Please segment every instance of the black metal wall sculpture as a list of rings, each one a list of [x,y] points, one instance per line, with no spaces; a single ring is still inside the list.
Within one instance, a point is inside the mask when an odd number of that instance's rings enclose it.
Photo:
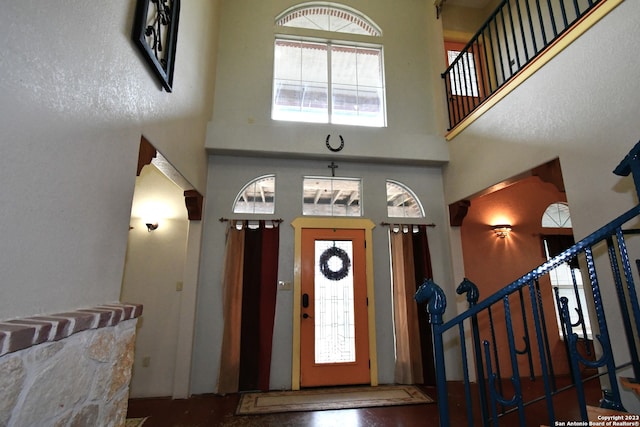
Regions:
[[[339,135],[340,141],[341,142],[339,147],[337,148],[333,148],[330,143],[330,139],[331,135],[329,133],[326,138],[326,146],[329,150],[333,152],[337,152],[341,151],[344,147],[345,143],[343,138],[342,135]]]
[[[137,4],[132,35],[133,40],[140,50],[145,59],[167,92],[172,91],[180,7],[180,0],[137,0]]]

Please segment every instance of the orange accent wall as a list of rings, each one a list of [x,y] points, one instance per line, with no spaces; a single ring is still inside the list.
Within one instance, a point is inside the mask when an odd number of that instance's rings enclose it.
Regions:
[[[566,202],[566,195],[551,184],[532,176],[500,190],[472,200],[471,205],[461,227],[461,235],[464,258],[465,276],[479,287],[480,301],[543,263],[545,258],[540,235],[543,231],[541,221],[545,209],[553,202]],[[559,337],[554,307],[553,294],[549,280],[540,283],[555,374],[569,374],[564,343]],[[498,351],[502,378],[511,377],[512,371],[506,336],[504,312],[500,303],[500,308],[492,312],[499,347]],[[514,325],[516,348],[520,350],[524,348],[522,318],[519,298],[516,294],[509,299]],[[498,238],[490,227],[497,224],[512,224],[512,231],[507,238]],[[520,377],[529,377],[529,365],[526,355],[518,355],[518,366]],[[492,342],[487,315],[479,319],[482,340],[486,339]],[[532,347],[537,348],[532,316],[529,311],[528,322]],[[535,376],[540,375],[539,354],[534,350],[533,355]],[[551,229],[556,234],[571,234],[570,229]],[[525,304],[530,304],[528,288],[523,289]],[[550,229],[545,229],[548,235]]]

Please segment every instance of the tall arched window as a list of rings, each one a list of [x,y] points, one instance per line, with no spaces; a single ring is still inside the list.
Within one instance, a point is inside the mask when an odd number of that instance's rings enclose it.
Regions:
[[[252,180],[243,187],[235,198],[233,206],[233,213],[239,213],[264,214],[273,214],[275,211],[275,173],[258,177]]]
[[[397,181],[391,180],[387,180],[386,183],[387,207],[387,217],[424,218],[425,214],[423,207],[415,193],[407,186]]]
[[[274,55],[274,71],[272,109],[272,120],[359,125],[363,126],[382,127],[386,126],[384,71],[381,40],[382,32],[377,24],[360,12],[336,3],[313,2],[301,4],[285,11],[275,19],[276,31]],[[334,37],[327,41],[327,32],[333,33]],[[368,42],[362,43],[364,37]]]

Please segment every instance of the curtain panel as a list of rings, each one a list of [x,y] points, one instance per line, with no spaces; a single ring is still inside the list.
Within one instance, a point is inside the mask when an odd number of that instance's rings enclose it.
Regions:
[[[392,273],[392,285],[396,357],[395,376],[395,382],[401,384],[435,384],[435,367],[433,359],[433,351],[431,331],[426,312],[419,307],[413,298],[417,289],[422,283],[424,279],[433,277],[425,225],[390,225],[390,238]]]
[[[260,221],[254,226],[250,221],[230,221],[227,231],[224,278],[223,282],[224,320],[222,351],[218,387],[218,392],[222,394],[248,390],[269,390],[272,342],[276,300],[279,239],[279,228],[277,223],[269,221]]]

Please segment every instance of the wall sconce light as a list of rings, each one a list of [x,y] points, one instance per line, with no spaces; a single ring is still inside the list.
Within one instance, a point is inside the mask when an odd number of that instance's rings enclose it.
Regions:
[[[511,230],[512,229],[510,224],[498,224],[500,225],[496,225],[492,226],[492,229],[495,233],[497,237],[501,238],[505,238],[510,234]]]
[[[150,232],[157,229],[159,225],[157,222],[155,223],[146,223],[146,225],[148,232]]]

